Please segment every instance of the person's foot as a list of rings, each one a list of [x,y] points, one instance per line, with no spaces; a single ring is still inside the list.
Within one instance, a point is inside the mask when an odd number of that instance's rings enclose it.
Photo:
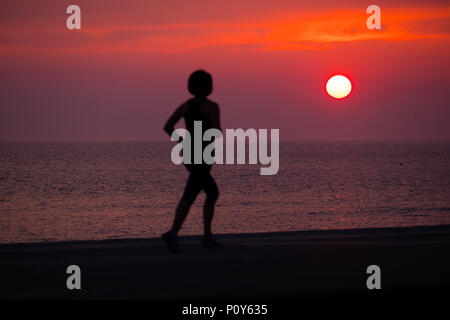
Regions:
[[[213,235],[209,234],[210,235],[205,235],[202,237],[201,244],[202,247],[207,248],[214,249],[222,247],[223,245],[215,239]]]
[[[178,253],[179,253],[178,238],[176,234],[171,230],[162,235],[161,239],[165,242],[170,252],[175,254]]]

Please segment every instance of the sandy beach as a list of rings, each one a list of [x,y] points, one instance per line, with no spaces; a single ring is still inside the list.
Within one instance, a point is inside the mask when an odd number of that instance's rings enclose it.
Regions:
[[[199,236],[181,237],[181,253],[177,255],[169,254],[160,239],[135,239],[0,245],[1,299],[216,299],[324,297],[342,294],[365,294],[369,291],[366,286],[366,267],[375,264],[381,268],[381,291],[397,298],[405,293],[423,295],[429,292],[442,292],[450,288],[450,225],[444,226],[323,231],[305,231],[278,233],[223,235],[218,236],[225,246],[219,250],[213,251],[199,247]],[[81,268],[81,290],[67,290],[66,285],[66,267],[73,264]]]

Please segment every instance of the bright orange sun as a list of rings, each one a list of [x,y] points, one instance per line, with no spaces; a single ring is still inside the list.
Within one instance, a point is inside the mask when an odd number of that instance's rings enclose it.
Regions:
[[[349,79],[346,77],[342,75],[336,75],[334,76],[333,76],[327,81],[326,86],[326,90],[329,95],[337,99],[341,99],[347,96],[348,96],[352,89],[352,85]]]

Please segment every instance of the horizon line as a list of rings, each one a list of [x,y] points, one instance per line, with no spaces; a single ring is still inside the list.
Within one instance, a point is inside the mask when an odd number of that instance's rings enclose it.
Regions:
[[[175,142],[169,139],[165,140],[157,140],[135,139],[60,139],[39,139],[35,140],[31,139],[0,139],[0,143],[169,143],[171,144]],[[450,143],[450,138],[446,139],[291,139],[280,139],[280,143],[285,143],[300,142],[305,143],[318,142],[316,143],[325,142],[346,142],[387,143],[391,142],[396,143]]]

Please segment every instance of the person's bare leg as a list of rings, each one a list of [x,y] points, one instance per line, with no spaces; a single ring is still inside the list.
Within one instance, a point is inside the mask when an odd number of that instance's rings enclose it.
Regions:
[[[181,199],[176,209],[175,216],[171,230],[177,235],[183,223],[186,218],[190,208],[191,204],[190,204],[186,201],[182,199]]]
[[[179,203],[176,209],[175,216],[173,224],[172,229],[162,235],[162,240],[166,242],[167,245],[170,252],[174,253],[178,253],[179,251],[178,243],[178,239],[177,235],[189,211],[191,205],[186,201],[182,199]]]
[[[204,204],[203,210],[204,230],[204,234],[207,235],[211,235],[211,229],[214,212],[215,201],[212,201],[207,199]]]
[[[214,236],[212,235],[211,228],[213,216],[214,214],[215,200],[209,200],[207,199],[204,204],[203,212],[204,226],[204,235],[202,238],[202,246],[208,248],[218,248],[222,247],[222,244],[216,240]]]

